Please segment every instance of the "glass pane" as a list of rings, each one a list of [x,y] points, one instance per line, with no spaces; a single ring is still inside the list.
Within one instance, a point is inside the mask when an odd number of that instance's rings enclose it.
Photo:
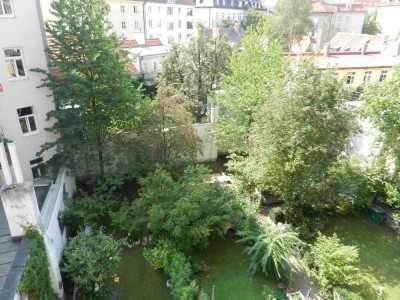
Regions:
[[[30,116],[29,118],[28,116],[31,131],[36,131],[37,129],[35,121],[34,116]]]
[[[41,174],[40,173],[40,169],[38,165],[37,167],[33,167],[32,170],[33,177],[34,179],[39,178]]]
[[[22,77],[26,76],[25,75],[25,72],[22,60],[21,59],[17,59],[19,60],[16,60],[16,64],[18,72],[18,75]]]
[[[16,77],[16,71],[14,67],[13,60],[6,60],[6,64],[8,73],[10,77]]]
[[[20,118],[19,120],[21,128],[23,133],[28,133],[29,131],[28,127],[26,122],[28,121],[24,118]]]
[[[10,0],[3,0],[5,14],[12,14],[12,12]]]
[[[4,52],[6,57],[10,57],[21,56],[21,50],[19,49],[5,49]]]
[[[25,107],[23,108],[17,109],[17,112],[19,117],[24,116],[30,115],[33,114],[33,108],[31,107]]]

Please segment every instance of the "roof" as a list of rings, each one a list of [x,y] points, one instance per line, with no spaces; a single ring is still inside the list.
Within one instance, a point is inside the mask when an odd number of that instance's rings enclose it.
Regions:
[[[239,46],[241,45],[241,39],[246,35],[246,31],[241,27],[239,27],[239,33],[237,29],[233,27],[234,28],[226,28],[222,29],[222,30],[230,43],[233,43]]]
[[[332,9],[326,5],[320,2],[313,2],[312,9],[312,13],[333,13]]]
[[[5,283],[10,272],[20,244],[20,242],[12,242],[8,223],[5,214],[2,202],[0,199],[0,299],[3,299],[2,296],[3,289],[5,288]]]
[[[140,45],[140,46],[135,48],[131,48],[129,51],[130,54],[134,54],[134,55],[143,57],[145,56],[160,55],[167,54],[168,52],[168,47],[163,45],[159,46],[153,46]]]
[[[379,54],[369,54],[365,55],[357,54],[344,55],[331,53],[329,56],[321,56],[317,57],[317,62],[320,69],[334,68],[341,69],[379,68],[391,68],[396,65],[400,63],[400,56],[392,57]]]
[[[361,51],[365,43],[367,43],[367,52],[380,52],[384,44],[385,40],[384,36],[352,33],[338,32],[332,39],[330,42],[331,51],[342,52],[347,51],[352,52],[357,51]]]
[[[354,3],[348,6],[346,4],[342,5],[338,5],[337,7],[339,12],[362,12],[366,13],[367,11],[367,10],[363,5]]]
[[[146,3],[158,3],[169,4],[182,5],[186,5],[195,6],[195,0],[175,0],[175,2],[174,3],[170,3],[166,1],[168,0],[147,0]]]
[[[162,43],[159,38],[153,38],[149,39],[145,39],[145,45],[148,46],[161,46],[162,44]]]
[[[135,40],[123,40],[122,43],[122,48],[129,48],[138,47],[139,45],[137,41]]]

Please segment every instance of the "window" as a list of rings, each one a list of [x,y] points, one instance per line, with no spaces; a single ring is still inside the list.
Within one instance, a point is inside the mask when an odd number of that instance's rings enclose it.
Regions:
[[[175,0],[167,0],[167,4],[168,3],[174,4],[175,2]]]
[[[21,49],[17,48],[12,48],[10,49],[5,49],[4,52],[6,59],[6,64],[8,72],[10,78],[22,78],[26,76]]]
[[[352,84],[354,82],[355,72],[348,72],[347,75],[346,80],[346,84]]]
[[[379,78],[379,82],[381,82],[385,80],[387,76],[388,71],[387,70],[383,70],[383,72],[382,70]]]
[[[133,6],[133,12],[136,14],[140,13],[139,12],[139,7],[137,6]]]
[[[157,8],[158,12],[162,11],[161,10],[161,7],[159,5]]]
[[[135,21],[134,23],[134,27],[135,29],[139,29],[139,21]]]
[[[11,0],[0,0],[0,16],[2,16],[13,15],[11,3]]]
[[[219,0],[216,0],[216,5],[219,6],[220,5]]]
[[[236,20],[236,14],[234,12],[232,18],[234,20]]]
[[[225,17],[224,12],[222,12],[221,17],[222,20],[225,20]]]
[[[173,15],[173,7],[167,7],[167,15]]]
[[[157,62],[153,62],[153,71],[157,71]]]
[[[152,7],[150,6],[148,6],[148,9],[147,9],[150,14],[152,11]]]
[[[178,34],[178,41],[181,41],[181,34]]]
[[[172,22],[168,22],[167,25],[167,30],[174,30],[174,23]]]
[[[189,8],[188,10],[187,8],[187,16],[193,16],[193,9]]]
[[[151,28],[152,28],[153,25],[152,20],[148,20],[148,27]]]
[[[365,82],[369,82],[371,81],[372,71],[366,71],[364,75],[363,81]]]
[[[178,10],[178,14],[181,14],[181,8],[179,6]]]
[[[161,20],[158,20],[158,28],[161,28],[162,23]]]
[[[216,12],[216,17],[215,17],[217,21],[218,19],[218,12]]]
[[[126,29],[126,22],[124,21],[122,21],[121,24],[122,29]]]
[[[230,20],[230,13],[227,13],[227,19]]]
[[[193,29],[193,22],[191,21],[187,21],[187,29]]]
[[[125,6],[120,6],[120,11],[121,13],[125,13]]]
[[[240,13],[238,13],[238,20],[241,21],[242,19],[242,14]]]
[[[142,71],[143,73],[147,73],[147,63],[143,63],[142,66]]]
[[[174,37],[172,36],[171,36],[167,38],[168,42],[168,43],[172,43],[174,41]]]
[[[178,28],[181,28],[181,20],[178,20]]]
[[[201,0],[199,1],[201,5],[202,4],[204,3],[204,0]]]
[[[31,105],[30,107],[26,107],[18,109],[17,110],[19,121],[23,134],[26,134],[37,131],[36,119],[35,118],[33,108]]]
[[[41,157],[38,158],[30,161],[30,164],[33,176],[34,179],[39,178],[43,175],[45,174],[45,172],[43,162],[43,158]]]

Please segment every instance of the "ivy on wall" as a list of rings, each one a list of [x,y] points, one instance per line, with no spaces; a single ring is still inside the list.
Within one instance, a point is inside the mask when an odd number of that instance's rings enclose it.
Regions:
[[[47,255],[43,238],[37,228],[33,227],[28,227],[26,230],[27,237],[31,239],[31,243],[29,247],[28,259],[23,271],[22,278],[19,284],[18,291],[22,294],[27,295],[29,300],[50,300],[57,299],[52,289],[49,271],[49,264],[47,259]]]

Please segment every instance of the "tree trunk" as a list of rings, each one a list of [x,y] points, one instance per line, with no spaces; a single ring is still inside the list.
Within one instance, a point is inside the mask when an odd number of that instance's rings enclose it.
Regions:
[[[78,289],[78,287],[74,286],[73,295],[72,300],[76,300],[77,293]]]
[[[103,149],[103,145],[101,140],[99,138],[97,142],[98,146],[98,157],[99,163],[100,177],[101,181],[104,181],[104,166]]]

